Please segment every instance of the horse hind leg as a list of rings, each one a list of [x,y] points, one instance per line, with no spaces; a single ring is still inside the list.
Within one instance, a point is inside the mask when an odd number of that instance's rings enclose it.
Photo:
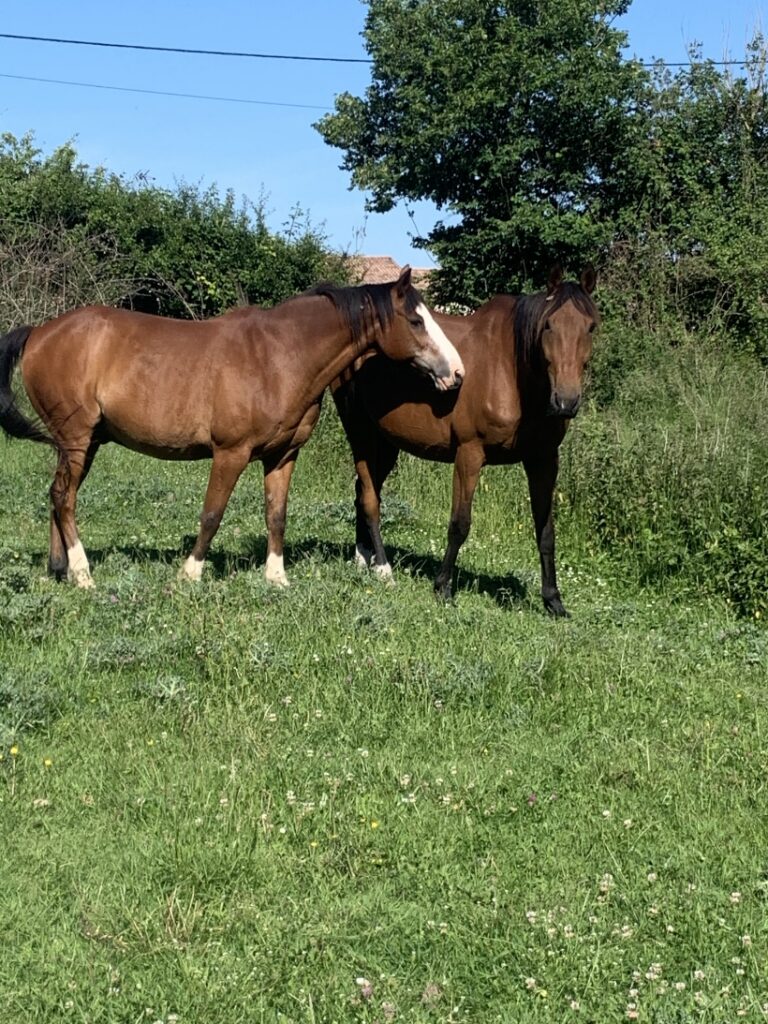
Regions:
[[[66,579],[68,568],[68,561],[67,552],[57,514],[53,506],[53,489],[51,490],[52,502],[50,517],[50,532],[48,566],[48,574],[58,581]]]
[[[86,589],[94,586],[87,557],[79,537],[76,522],[77,494],[89,471],[98,448],[98,444],[90,444],[85,448],[67,449],[60,457],[51,490],[52,507],[50,529],[49,570],[56,579],[63,579],[65,575],[79,587]]]

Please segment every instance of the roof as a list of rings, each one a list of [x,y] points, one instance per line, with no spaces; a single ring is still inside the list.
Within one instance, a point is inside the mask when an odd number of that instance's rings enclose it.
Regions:
[[[391,282],[398,278],[402,269],[391,256],[379,256],[357,255],[349,258],[349,262],[353,276],[362,284],[374,284]],[[415,287],[422,289],[428,286],[431,270],[427,268],[412,268],[412,281]]]

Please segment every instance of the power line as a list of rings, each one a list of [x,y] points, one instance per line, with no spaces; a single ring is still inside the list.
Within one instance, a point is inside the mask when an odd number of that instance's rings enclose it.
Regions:
[[[660,59],[652,61],[637,61],[640,66],[648,68],[654,68],[660,66],[670,68],[676,68],[691,67],[697,64],[708,64],[714,66],[746,66],[751,62],[743,59],[737,60],[713,60],[704,58],[704,59],[694,61],[670,62]]]
[[[161,96],[244,104],[329,111],[333,109],[324,106],[233,97],[186,93],[117,86],[95,83],[71,81],[19,75],[0,73],[0,78],[69,86]]]
[[[62,44],[160,52],[229,57],[321,62],[338,63],[352,63],[369,64],[373,62],[368,58],[351,58],[250,52],[215,50],[133,44],[88,40],[47,37],[6,33],[0,33],[0,38]]]
[[[234,51],[119,43],[114,42],[48,37],[7,33],[0,33],[0,38],[28,41],[118,49],[196,55],[332,63],[365,64],[373,64],[371,58],[355,58]],[[641,66],[651,68],[661,66],[672,68],[689,67],[697,63],[705,63],[714,66],[747,66],[751,61],[740,59],[688,61],[672,62],[658,59],[651,61],[634,61]],[[234,102],[260,102],[256,101],[234,100]]]

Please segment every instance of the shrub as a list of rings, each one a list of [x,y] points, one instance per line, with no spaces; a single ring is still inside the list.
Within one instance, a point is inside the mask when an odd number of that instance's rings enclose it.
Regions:
[[[726,356],[709,344],[691,342],[672,350],[650,370],[637,370],[616,386],[615,404],[605,411],[588,410],[564,446],[560,480],[563,519],[583,530],[618,557],[626,570],[644,583],[659,584],[672,576],[708,592],[723,594],[744,614],[762,614],[768,607],[768,427],[768,374],[747,357]]]

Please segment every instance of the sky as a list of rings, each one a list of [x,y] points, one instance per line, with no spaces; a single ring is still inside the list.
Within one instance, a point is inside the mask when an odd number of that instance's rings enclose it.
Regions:
[[[344,90],[361,96],[371,79],[367,64],[250,59],[145,52],[0,39],[0,131],[20,136],[30,131],[45,154],[67,141],[73,142],[81,161],[132,177],[141,174],[163,188],[182,182],[219,188],[264,203],[269,227],[280,231],[298,205],[334,248],[373,255],[391,255],[400,265],[434,266],[429,252],[412,248],[412,236],[427,233],[439,215],[428,203],[402,204],[387,214],[366,213],[364,193],[350,189],[349,174],[340,169],[343,153],[326,145],[312,125]],[[25,0],[24,4],[0,0],[0,33],[191,48],[351,58],[366,58],[361,34],[367,6],[360,0],[268,0],[192,0],[170,3],[159,0],[134,0],[128,5],[89,0],[64,5],[60,0]],[[699,41],[707,58],[743,57],[746,42],[765,24],[766,0],[634,0],[627,15],[616,24],[628,33],[627,56],[682,62],[691,43]],[[249,103],[155,95],[149,91],[244,100]],[[64,83],[146,90],[142,93]]]

